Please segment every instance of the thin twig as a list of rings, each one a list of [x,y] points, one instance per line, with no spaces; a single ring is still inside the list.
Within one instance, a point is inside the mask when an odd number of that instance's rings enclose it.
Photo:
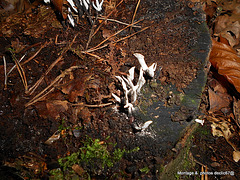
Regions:
[[[112,42],[112,43],[116,43],[129,38],[133,36],[134,36],[134,35],[146,30],[147,29],[151,27],[149,25],[148,27],[144,27],[144,28],[134,33],[120,39]]]
[[[26,107],[27,107],[33,104],[41,99],[46,96],[46,94],[42,96],[41,95],[45,93],[48,89],[52,88],[51,90],[47,92],[47,94],[55,89],[55,87],[51,87],[58,82],[60,82],[62,80],[61,77],[62,79],[61,75],[63,74],[60,75],[56,78],[55,79],[53,82],[42,91],[29,101],[25,106]]]
[[[23,65],[27,63],[36,57],[43,48],[46,47],[47,43],[48,44],[47,40],[39,49],[35,54],[28,59],[22,63],[20,64]]]
[[[108,19],[105,17],[97,17],[97,19],[110,21],[113,22],[114,22],[125,25],[131,25],[129,24],[118,20],[112,19]],[[132,25],[131,27],[140,28],[142,27],[137,25]]]
[[[132,24],[133,24],[137,11],[140,4],[141,0],[138,0],[138,2],[135,9],[132,19]],[[131,33],[132,28],[131,26],[130,31]]]
[[[92,105],[81,103],[75,104],[69,103],[73,106],[82,106],[94,108],[100,107],[104,107],[114,104],[111,102],[103,104]]]
[[[96,34],[103,25],[107,20],[108,19],[105,19],[105,20],[101,22],[101,23],[92,35],[92,37]],[[109,17],[116,9],[123,1],[124,0],[121,0],[114,8],[107,16],[106,18],[109,18]]]
[[[25,64],[27,63],[37,56],[38,53],[39,55],[39,52],[49,43],[45,42],[36,53],[24,62],[22,64],[21,62],[24,58],[26,56],[26,52],[24,56],[23,55],[19,61],[16,61],[18,62],[20,66]],[[17,65],[15,62],[15,64],[8,72],[5,76],[5,90],[7,87],[7,78],[10,73],[17,67]],[[25,89],[26,92],[24,93],[27,93],[25,85],[26,86],[28,84],[24,85]],[[4,60],[5,62],[5,58],[4,56]],[[14,55],[13,60],[15,57]],[[24,71],[23,73],[25,74]],[[26,81],[26,76],[25,79]],[[20,75],[21,77],[21,74]],[[26,82],[27,84],[27,81]]]
[[[28,86],[25,73],[24,69],[22,67],[17,59],[15,59],[15,62],[17,66],[16,66],[18,70],[20,75],[25,89],[25,93],[29,92],[28,91]]]
[[[87,49],[90,43],[93,36],[91,35],[94,33],[94,29],[96,21],[96,18],[93,22],[89,36],[88,41],[86,45],[85,49]]]
[[[30,89],[29,87],[29,92],[30,94],[28,95],[32,95],[37,88],[41,83],[45,77],[52,69],[58,62],[62,60],[62,59],[63,58],[61,54],[50,66],[47,70],[39,79]]]
[[[55,87],[52,87],[50,90],[40,97],[35,98],[37,99],[32,100],[25,105],[25,107],[27,107],[31,105],[36,103],[37,102],[41,100],[45,97],[50,93],[55,90]]]
[[[88,53],[101,49],[106,47],[110,44],[113,43],[111,44],[117,43],[121,41],[131,37],[131,36],[135,36],[134,35],[143,31],[149,28],[150,27],[146,27],[128,36],[122,38],[118,40],[108,43],[107,43],[104,45],[97,48],[92,49],[94,48],[92,48],[86,51],[81,51],[81,53],[86,53],[84,54]]]
[[[9,74],[16,68],[16,64],[8,71],[7,76],[7,78]],[[26,54],[24,56],[23,55],[19,61],[19,63],[23,60]]]
[[[33,93],[41,83],[46,75],[50,72],[57,63],[62,60],[63,56],[71,47],[75,40],[78,35],[79,34],[75,35],[75,36],[70,44],[57,59],[51,64],[47,70],[34,85],[30,88],[29,87],[29,92],[31,96]]]
[[[63,78],[67,75],[74,69],[80,68],[80,66],[73,66],[69,68],[64,71],[58,76],[54,79],[52,83],[49,85],[43,90],[28,102],[25,106],[26,107],[27,107],[35,103],[44,97],[49,93],[53,91],[55,88],[54,84],[55,85],[57,83],[61,82]],[[45,94],[43,94],[47,91],[49,91]],[[50,88],[50,91],[47,90],[49,90]]]
[[[99,60],[101,60],[104,59],[99,56],[88,52],[84,52],[84,54],[87,54],[98,59]]]
[[[88,50],[90,50],[94,49],[98,47],[111,38],[115,36],[124,30],[133,25],[138,23],[144,19],[142,19],[134,23],[130,24],[122,29],[113,34],[105,39],[97,45],[94,47],[90,49]]]
[[[58,36],[60,35],[56,35],[54,43],[56,44],[54,45],[64,45],[68,43],[66,41],[58,42]],[[66,29],[66,31],[67,31],[67,30]]]
[[[25,93],[29,92],[28,91],[28,86],[24,70],[21,65],[20,63],[15,56],[15,55],[12,51],[11,49],[10,51],[12,55],[13,60],[15,63],[20,76],[23,83],[24,89],[25,89]],[[26,56],[24,54],[21,59],[22,59]]]
[[[193,161],[202,166],[206,168],[207,166],[198,161],[194,158],[193,157]]]

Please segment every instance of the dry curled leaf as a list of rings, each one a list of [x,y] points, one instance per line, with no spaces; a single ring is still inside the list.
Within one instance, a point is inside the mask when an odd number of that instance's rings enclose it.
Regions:
[[[233,158],[235,162],[238,162],[240,159],[240,151],[233,151]]]
[[[217,10],[215,11],[215,15],[216,19],[214,21],[215,25],[213,30],[214,36],[223,37],[227,39],[231,47],[232,47],[239,44],[240,29],[239,31],[240,26],[239,21],[240,23],[240,5],[238,1],[225,1],[223,2],[217,2]]]
[[[44,142],[45,144],[49,145],[53,143],[55,141],[59,139],[60,139],[60,132],[58,131],[56,131],[49,139]]]
[[[214,40],[212,40],[212,50],[210,54],[210,59],[209,59],[213,67],[217,69],[219,74],[225,76],[230,83],[233,84],[237,91],[240,92],[240,56],[239,58],[235,50],[230,47],[230,46]]]
[[[83,175],[85,172],[85,171],[82,167],[77,164],[74,164],[72,167],[72,168],[78,175],[83,176]]]
[[[237,131],[235,130],[233,125],[227,121],[225,120],[223,121],[219,119],[211,117],[213,118],[209,119],[212,123],[211,125],[212,131],[212,135],[215,136],[220,137],[224,137],[225,139],[228,143],[233,149],[233,160],[236,162],[238,162],[240,158],[240,146],[238,142],[240,137]]]

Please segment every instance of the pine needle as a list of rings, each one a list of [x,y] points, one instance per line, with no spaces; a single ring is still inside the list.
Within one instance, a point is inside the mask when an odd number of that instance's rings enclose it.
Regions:
[[[141,1],[142,0],[138,0],[138,2],[135,9],[132,19],[132,25],[135,19],[136,14]],[[131,32],[132,28],[132,26],[130,29]]]

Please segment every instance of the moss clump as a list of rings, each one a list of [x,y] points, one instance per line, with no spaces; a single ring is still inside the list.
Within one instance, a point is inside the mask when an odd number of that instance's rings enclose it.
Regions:
[[[163,172],[161,173],[160,174],[160,178],[158,179],[192,179],[192,177],[197,178],[199,175],[197,171],[195,169],[196,164],[193,160],[193,159],[192,155],[190,151],[191,145],[191,140],[193,137],[192,135],[196,129],[198,125],[196,124],[192,124],[194,125],[190,125],[186,131],[189,131],[185,137],[182,139],[186,139],[186,142],[184,143],[184,147],[181,148],[179,152],[175,159],[174,159],[165,167]]]
[[[99,139],[94,139],[87,137],[79,151],[75,152],[68,156],[58,159],[59,164],[61,168],[60,169],[56,169],[50,172],[54,180],[57,177],[65,176],[64,177],[63,179],[70,179],[74,176],[76,176],[76,172],[75,172],[73,167],[77,167],[81,173],[77,172],[78,174],[79,175],[85,178],[90,176],[90,175],[94,176],[99,175],[101,175],[103,171],[109,168],[113,167],[113,165],[122,159],[124,154],[134,152],[139,150],[139,148],[135,148],[135,149],[129,151],[125,149],[123,149],[115,148],[113,152],[108,151],[108,145],[111,145],[104,142]]]

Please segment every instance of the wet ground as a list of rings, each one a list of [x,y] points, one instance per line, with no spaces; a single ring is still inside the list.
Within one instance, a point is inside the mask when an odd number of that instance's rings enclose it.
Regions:
[[[100,29],[89,42],[91,27],[86,19],[79,19],[78,27],[74,28],[67,25],[62,25],[58,14],[49,6],[39,3],[22,13],[14,14],[2,20],[0,42],[0,56],[6,58],[7,72],[14,65],[14,61],[20,59],[25,55],[19,66],[8,75],[7,83],[4,85],[4,63],[1,64],[0,127],[0,145],[1,173],[15,179],[17,168],[21,177],[49,178],[49,172],[53,169],[60,167],[56,160],[78,151],[82,147],[87,136],[109,143],[116,144],[115,148],[125,149],[130,151],[137,147],[141,150],[136,152],[126,153],[123,159],[110,168],[101,168],[85,167],[85,171],[93,178],[157,179],[164,166],[177,156],[182,147],[175,146],[182,133],[183,128],[195,126],[191,120],[199,116],[198,107],[207,78],[204,70],[210,46],[210,37],[206,29],[203,12],[196,4],[183,1],[147,1],[141,3],[135,18],[135,22],[140,20],[134,27],[123,29],[126,25],[111,21],[97,20],[93,32],[101,25]],[[115,76],[128,74],[128,70],[134,65],[139,72],[140,66],[133,54],[137,52],[143,54],[148,65],[157,62],[158,66],[155,79],[145,85],[135,105],[137,110],[132,118],[125,109],[116,109],[116,104],[111,93],[120,94],[121,87]],[[209,154],[203,155],[210,147],[212,152],[216,152],[218,145],[226,143],[221,139],[215,140],[208,134],[195,133],[193,140],[192,153],[197,162],[191,166],[192,170],[200,172],[201,163],[211,167],[208,171],[236,168],[239,164],[232,162],[224,167],[207,163],[213,157]],[[110,18],[125,22],[131,23],[134,10],[136,5],[134,1],[123,1],[113,12]],[[119,2],[111,1],[105,4],[105,11],[104,15],[108,15]],[[154,121],[145,132],[137,130],[135,126],[139,126],[148,120]],[[53,134],[61,136],[54,141],[47,141]],[[225,164],[224,156],[219,153],[215,158],[221,157]],[[115,37],[111,35],[122,29]],[[210,133],[210,127],[206,126],[206,131]],[[206,98],[202,103],[208,104]],[[107,37],[108,41],[101,43]],[[186,138],[191,134],[186,133]],[[108,150],[113,151],[113,147]]]

